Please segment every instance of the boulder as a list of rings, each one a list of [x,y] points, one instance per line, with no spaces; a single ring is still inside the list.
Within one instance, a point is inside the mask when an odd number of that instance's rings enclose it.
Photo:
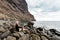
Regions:
[[[10,35],[10,31],[7,31],[1,35],[0,36],[1,38],[5,38]]]
[[[34,34],[33,33],[30,39],[33,40],[40,40],[40,37],[38,35]]]
[[[2,27],[0,27],[0,32],[5,32],[6,30]]]
[[[17,31],[15,34],[14,32],[12,36],[17,37],[21,37],[21,36]]]
[[[42,40],[48,40],[46,37],[42,36]]]
[[[24,36],[24,33],[23,32],[19,32],[18,31],[19,35]]]
[[[60,37],[55,35],[56,36],[51,37],[50,40],[60,40]]]
[[[29,40],[29,34],[26,34],[22,36],[22,39],[25,40]]]
[[[7,40],[16,40],[16,38],[11,36],[9,36],[8,35]]]

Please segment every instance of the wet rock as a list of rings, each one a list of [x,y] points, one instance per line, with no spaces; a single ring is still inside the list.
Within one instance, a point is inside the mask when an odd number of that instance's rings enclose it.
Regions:
[[[60,40],[60,37],[59,37],[55,35],[56,36],[51,37],[50,40]]]
[[[60,36],[60,32],[59,32],[55,29],[50,29],[50,31],[51,33],[56,35],[59,36]]]

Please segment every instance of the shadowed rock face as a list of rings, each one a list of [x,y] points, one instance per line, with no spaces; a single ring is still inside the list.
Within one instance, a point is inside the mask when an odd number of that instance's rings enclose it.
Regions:
[[[0,19],[6,20],[10,19],[8,20],[23,20],[28,21],[29,20],[30,21],[35,20],[33,16],[34,15],[32,15],[29,13],[27,4],[25,0],[0,0],[0,12],[1,16],[0,14]]]

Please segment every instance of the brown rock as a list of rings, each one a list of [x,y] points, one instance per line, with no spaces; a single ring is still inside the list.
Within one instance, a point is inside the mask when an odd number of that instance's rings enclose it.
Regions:
[[[16,40],[16,38],[11,36],[9,36],[8,35],[7,40]]]
[[[48,40],[46,37],[42,36],[42,40]]]
[[[20,34],[17,32],[12,34],[14,35],[12,36],[19,37],[20,37]]]
[[[29,34],[26,34],[22,36],[22,39],[25,40],[29,40]]]
[[[31,39],[32,40],[40,40],[40,37],[38,35],[34,34],[32,34]]]
[[[32,15],[29,13],[27,4],[25,0],[0,0],[0,19],[3,20],[20,20],[24,21],[22,20],[29,21],[35,20],[33,16],[34,15]]]
[[[5,32],[6,30],[2,27],[0,27],[0,32]]]
[[[18,39],[20,40],[29,40],[29,34],[27,34],[23,35],[23,36]]]
[[[10,31],[7,31],[5,32],[1,35],[0,36],[2,38],[4,38],[10,35]]]

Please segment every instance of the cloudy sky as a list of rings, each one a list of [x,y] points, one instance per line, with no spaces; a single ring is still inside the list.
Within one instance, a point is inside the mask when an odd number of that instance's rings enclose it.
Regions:
[[[27,1],[29,10],[32,15],[34,15],[35,19],[38,21],[60,21],[60,0],[25,0]]]

